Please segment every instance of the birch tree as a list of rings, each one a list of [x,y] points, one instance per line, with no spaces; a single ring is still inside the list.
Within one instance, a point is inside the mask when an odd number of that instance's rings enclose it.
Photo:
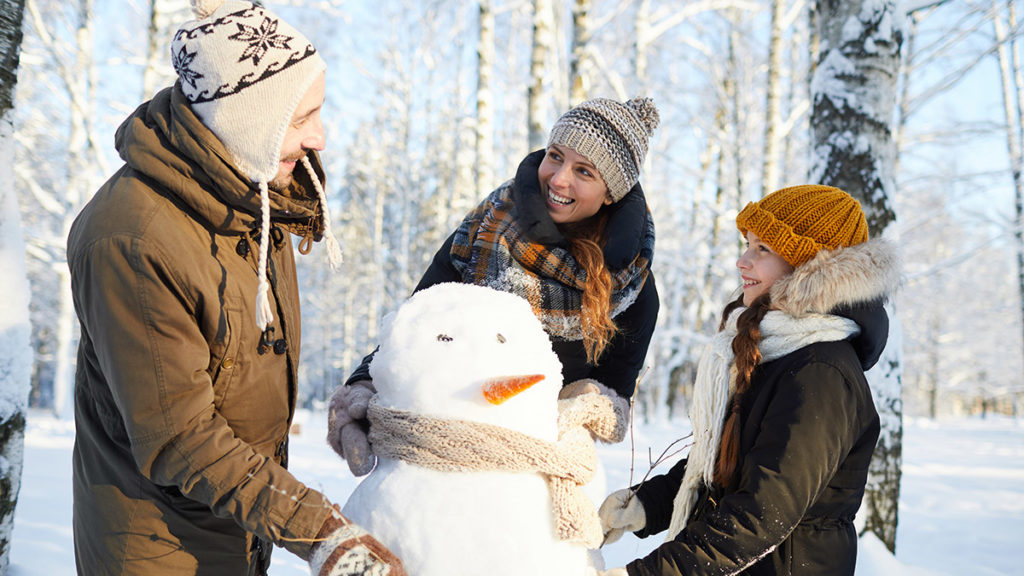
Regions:
[[[529,150],[533,151],[544,147],[546,143],[548,110],[546,105],[548,94],[545,88],[548,71],[548,60],[553,49],[554,37],[554,12],[551,0],[533,0],[533,32],[530,77],[527,94],[528,105],[528,138]]]
[[[766,90],[764,154],[761,188],[763,195],[775,190],[778,180],[778,168],[780,140],[779,136],[781,119],[781,81],[783,56],[783,33],[785,5],[784,0],[772,0],[771,5],[771,21],[770,26]]]
[[[865,211],[871,236],[884,236],[895,220],[892,200],[894,190],[892,125],[902,36],[895,0],[857,0],[842,2],[835,0],[816,0],[817,32],[820,44],[812,88],[812,153],[811,180],[843,189],[859,200]],[[882,429],[872,462],[862,512],[866,512],[866,530],[875,533],[890,550],[895,552],[902,451],[901,348],[898,322],[890,306],[891,325],[889,342],[878,364],[868,374]]]
[[[71,4],[49,0],[26,0],[25,15],[28,25],[27,30],[39,52],[47,82],[53,86],[52,92],[44,97],[61,101],[67,115],[46,113],[46,121],[56,121],[65,125],[53,124],[35,134],[43,140],[51,139],[54,132],[68,135],[61,157],[45,159],[32,157],[14,167],[17,185],[31,192],[32,199],[49,220],[46,233],[33,237],[28,253],[32,257],[41,259],[49,277],[45,281],[54,284],[57,310],[52,319],[54,345],[53,408],[60,417],[71,417],[76,321],[70,290],[70,278],[64,255],[65,240],[75,217],[98,186],[100,175],[110,173],[98,132],[94,35],[94,0],[78,0]],[[55,163],[66,168],[65,174],[30,170],[39,163]],[[35,140],[22,143],[30,155],[34,153]]]
[[[494,97],[492,86],[495,52],[495,16],[491,0],[481,0],[479,5],[478,24],[476,111],[477,120],[476,125],[476,197],[483,198],[496,184],[494,172]]]
[[[590,0],[575,0],[573,6],[573,27],[572,44],[570,52],[570,79],[569,83],[570,89],[569,99],[570,107],[578,104],[587,99],[589,78],[586,73],[587,55],[591,33],[589,16],[591,5]]]
[[[997,48],[996,52],[999,65],[1005,123],[1004,127],[1013,185],[1014,211],[1010,227],[1012,235],[1017,267],[1016,274],[1019,310],[1019,317],[1022,321],[1021,326],[1024,330],[1024,173],[1024,147],[1022,121],[1024,114],[1024,86],[1022,86],[1022,73],[1017,48],[1016,35],[1009,39],[1005,28],[1016,31],[1017,26],[1014,2],[1007,0],[1006,5],[1007,26],[1003,26],[1002,13],[998,0],[993,0],[992,17]]]
[[[152,97],[156,91],[174,83],[175,76],[168,57],[168,46],[176,26],[189,19],[189,3],[185,0],[149,0],[149,14],[145,60],[142,77],[142,101]]]
[[[19,208],[14,188],[8,184],[0,187],[0,273],[0,291],[4,296],[4,306],[0,316],[0,574],[6,573],[9,564],[14,515],[20,489],[31,363],[29,308],[30,290],[27,278]],[[14,148],[12,114],[22,35],[24,0],[0,0],[0,159],[0,181],[7,183],[13,182]]]

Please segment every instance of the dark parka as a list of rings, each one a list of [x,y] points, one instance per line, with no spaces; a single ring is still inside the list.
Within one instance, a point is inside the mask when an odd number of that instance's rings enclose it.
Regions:
[[[709,575],[748,575],[841,576],[855,573],[857,537],[852,520],[862,501],[870,461],[879,433],[879,420],[864,372],[877,362],[888,336],[888,321],[881,299],[893,291],[898,280],[898,262],[893,247],[884,241],[874,241],[848,249],[848,256],[808,262],[772,287],[773,305],[791,314],[828,311],[855,320],[862,332],[847,341],[814,343],[754,369],[750,390],[740,406],[742,421],[737,486],[727,490],[717,485],[701,491],[692,517],[676,538],[626,567],[630,576]],[[642,484],[637,494],[646,512],[646,526],[637,535],[643,537],[668,529],[674,501],[687,466],[684,459],[667,473]]]
[[[653,271],[649,271],[643,286],[633,303],[614,318],[618,331],[596,365],[588,362],[582,340],[568,340],[552,337],[552,345],[563,367],[563,381],[567,384],[583,378],[593,378],[627,399],[632,398],[637,378],[644,363],[658,315],[659,300]],[[510,187],[515,206],[513,214],[520,229],[526,231],[531,241],[549,246],[567,247],[568,243],[548,214],[538,176],[538,168],[545,154],[542,150],[529,154],[518,167],[516,177],[503,185]],[[622,199],[604,208],[611,211],[604,250],[605,264],[613,271],[624,269],[636,258],[641,249],[648,210],[641,185],[637,184]],[[452,262],[453,232],[439,249],[416,287],[415,292],[443,282],[464,282],[463,278]],[[372,358],[371,353],[350,377],[346,383],[369,379],[369,364]]]
[[[296,403],[296,378],[300,342],[299,301],[290,231],[311,242],[321,235],[318,197],[302,165],[286,193],[270,192],[273,230],[268,271],[274,331],[263,347],[256,317],[259,192],[232,164],[222,144],[194,115],[177,85],[139,107],[117,132],[115,144],[126,164],[98,191],[72,225],[67,247],[74,301],[81,327],[75,397],[76,439],[73,455],[74,529],[76,559],[79,574],[175,574],[238,575],[260,573],[268,562],[271,541],[307,559],[311,543],[329,514],[322,495],[304,486],[286,471],[288,433]],[[317,172],[319,160],[310,153]]]

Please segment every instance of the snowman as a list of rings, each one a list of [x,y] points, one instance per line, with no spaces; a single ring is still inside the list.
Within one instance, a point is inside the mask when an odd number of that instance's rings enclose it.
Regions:
[[[599,569],[601,532],[594,504],[581,489],[593,476],[598,464],[593,439],[582,426],[587,410],[557,399],[562,380],[561,365],[541,324],[524,298],[472,284],[445,283],[417,292],[385,320],[380,346],[369,368],[377,393],[369,405],[370,439],[379,462],[352,493],[342,512],[373,534],[401,558],[409,574],[418,576],[523,575],[589,576]]]

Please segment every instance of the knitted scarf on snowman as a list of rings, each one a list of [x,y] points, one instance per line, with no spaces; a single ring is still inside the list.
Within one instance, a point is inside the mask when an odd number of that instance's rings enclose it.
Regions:
[[[690,450],[683,480],[673,504],[673,511],[666,541],[672,541],[685,526],[694,507],[700,487],[711,485],[728,404],[735,391],[736,374],[732,342],[737,333],[736,324],[740,314],[747,309],[741,307],[731,313],[722,331],[718,332],[705,348],[699,361],[690,413],[690,418],[694,433],[694,442]],[[859,333],[859,327],[853,320],[828,314],[811,314],[795,317],[783,312],[774,310],[766,313],[760,324],[761,338],[758,347],[762,356],[761,362],[769,362],[814,343],[844,340]]]
[[[371,423],[369,439],[377,456],[396,459],[421,467],[444,472],[478,472],[482,471],[535,472],[545,476],[552,502],[556,534],[560,540],[582,544],[593,550],[600,546],[603,536],[595,507],[580,488],[594,477],[597,466],[596,448],[590,430],[612,430],[616,426],[615,415],[609,399],[601,394],[586,394],[559,402],[559,441],[549,442],[504,427],[469,421],[425,416],[383,406],[372,399],[367,412]]]

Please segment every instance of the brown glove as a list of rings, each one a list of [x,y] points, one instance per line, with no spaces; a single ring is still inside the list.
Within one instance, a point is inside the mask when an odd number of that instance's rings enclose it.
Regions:
[[[328,430],[327,441],[334,451],[346,460],[352,473],[357,476],[368,474],[374,467],[376,459],[368,440],[369,422],[367,418],[367,410],[369,401],[376,392],[371,380],[360,380],[351,384],[338,387],[332,396],[328,414]]]
[[[400,560],[380,542],[359,526],[347,519],[335,510],[321,528],[311,552],[309,563],[312,576],[408,576]]]

